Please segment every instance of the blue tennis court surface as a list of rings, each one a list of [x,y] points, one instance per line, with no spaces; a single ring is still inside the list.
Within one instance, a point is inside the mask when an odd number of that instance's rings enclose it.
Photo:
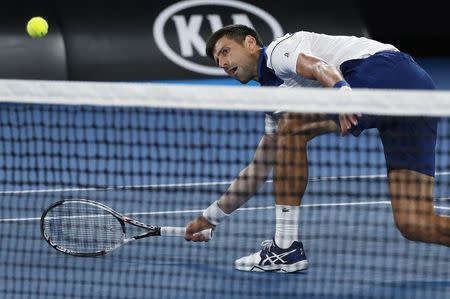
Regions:
[[[357,198],[351,195],[338,197],[305,196],[301,217],[301,233],[311,268],[305,273],[284,275],[275,273],[246,273],[233,270],[233,260],[254,251],[264,239],[271,238],[274,230],[274,212],[270,196],[257,196],[218,228],[212,241],[205,243],[190,243],[178,238],[158,238],[141,240],[126,245],[104,257],[96,258],[76,258],[56,252],[40,238],[38,212],[50,203],[64,196],[70,196],[70,191],[56,194],[10,195],[4,196],[2,207],[2,240],[1,261],[3,269],[0,281],[0,290],[8,298],[32,298],[33,291],[48,295],[40,298],[180,298],[180,294],[186,298],[210,297],[215,298],[278,298],[280,293],[285,298],[446,298],[450,291],[449,249],[441,246],[406,241],[394,227],[390,205],[386,198]],[[192,192],[150,191],[78,191],[77,195],[101,201],[144,222],[174,225],[183,225],[198,213],[210,200],[209,196],[199,195],[193,187]],[[341,181],[311,181],[309,188],[311,192],[332,186],[336,191],[348,188],[352,183]],[[27,215],[13,215],[7,213],[23,201],[32,201],[36,211],[29,210]],[[447,198],[441,198],[435,203],[442,214],[449,214],[450,206]],[[385,182],[380,178],[359,179],[358,183],[368,188],[378,180],[380,188]],[[439,177],[440,183],[448,182],[448,175]]]
[[[47,205],[62,198],[87,198],[100,201],[123,213],[150,224],[183,226],[226,190],[230,182],[251,158],[263,130],[263,116],[248,124],[252,133],[244,139],[236,134],[225,139],[206,130],[206,137],[188,129],[196,115],[170,116],[167,127],[155,114],[156,130],[149,141],[155,147],[146,149],[147,142],[131,150],[126,147],[127,142],[144,138],[139,126],[126,126],[128,120],[115,120],[131,130],[114,135],[115,128],[104,129],[119,115],[112,111],[113,119],[98,119],[99,115],[88,109],[85,120],[87,124],[96,118],[97,131],[88,126],[65,133],[50,125],[47,132],[37,132],[24,121],[31,112],[26,109],[7,115],[11,124],[21,124],[16,132],[3,128],[2,137],[11,141],[1,144],[1,160],[8,154],[9,160],[1,161],[2,168],[11,171],[2,175],[0,210],[0,265],[0,293],[3,298],[241,298],[427,298],[439,299],[450,298],[450,251],[449,247],[406,241],[395,228],[389,201],[381,143],[371,130],[358,137],[321,136],[312,141],[310,155],[310,182],[302,203],[300,233],[310,264],[307,272],[294,274],[236,272],[233,267],[234,260],[258,250],[261,242],[274,236],[275,221],[270,179],[258,194],[219,226],[209,243],[192,243],[180,238],[149,238],[130,243],[101,258],[78,258],[61,254],[50,247],[40,236],[39,217]],[[449,140],[442,138],[438,140],[435,205],[437,213],[450,216],[450,181]],[[230,119],[224,124],[219,121],[205,124],[214,129],[239,127],[235,120]],[[72,125],[71,115],[58,114],[56,122]],[[94,139],[117,141],[114,146],[103,147],[93,143]],[[64,146],[58,148],[45,136],[52,136],[66,141]],[[78,133],[87,135],[85,144],[71,143]],[[442,136],[450,132],[447,121],[438,128]],[[226,167],[212,163],[222,158],[229,162]],[[43,112],[37,117],[43,121],[54,121]],[[90,152],[86,158],[77,160],[77,152]],[[18,189],[16,182],[26,180],[29,184]],[[142,163],[122,157],[142,157]],[[53,152],[53,158],[42,154],[46,150]],[[42,134],[43,141],[35,141],[36,134]],[[199,139],[206,147],[197,146],[194,141]],[[227,144],[223,150],[215,145]]]

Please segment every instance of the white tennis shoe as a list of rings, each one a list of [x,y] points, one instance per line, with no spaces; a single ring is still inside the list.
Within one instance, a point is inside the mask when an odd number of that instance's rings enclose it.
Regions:
[[[262,250],[250,255],[240,258],[235,261],[235,269],[243,271],[270,272],[282,272],[286,273],[302,271],[308,269],[308,262],[301,242],[295,241],[288,249],[283,249],[278,247],[272,239],[261,242]]]

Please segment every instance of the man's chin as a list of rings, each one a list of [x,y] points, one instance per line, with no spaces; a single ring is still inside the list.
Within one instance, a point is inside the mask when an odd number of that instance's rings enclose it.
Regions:
[[[250,79],[244,79],[234,78],[237,80],[241,83],[244,84],[246,84],[252,80]]]

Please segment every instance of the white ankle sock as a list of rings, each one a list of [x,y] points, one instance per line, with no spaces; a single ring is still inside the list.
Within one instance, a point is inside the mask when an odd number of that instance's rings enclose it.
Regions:
[[[298,240],[298,232],[299,210],[299,206],[275,205],[276,213],[276,224],[275,237],[274,239],[277,246],[284,249],[289,248],[293,242]]]

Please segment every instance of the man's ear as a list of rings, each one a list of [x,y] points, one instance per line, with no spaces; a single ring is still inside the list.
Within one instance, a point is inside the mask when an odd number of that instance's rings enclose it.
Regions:
[[[251,51],[253,52],[256,48],[257,50],[256,40],[253,36],[249,35],[248,34],[245,38],[244,43],[244,47],[245,47]]]

